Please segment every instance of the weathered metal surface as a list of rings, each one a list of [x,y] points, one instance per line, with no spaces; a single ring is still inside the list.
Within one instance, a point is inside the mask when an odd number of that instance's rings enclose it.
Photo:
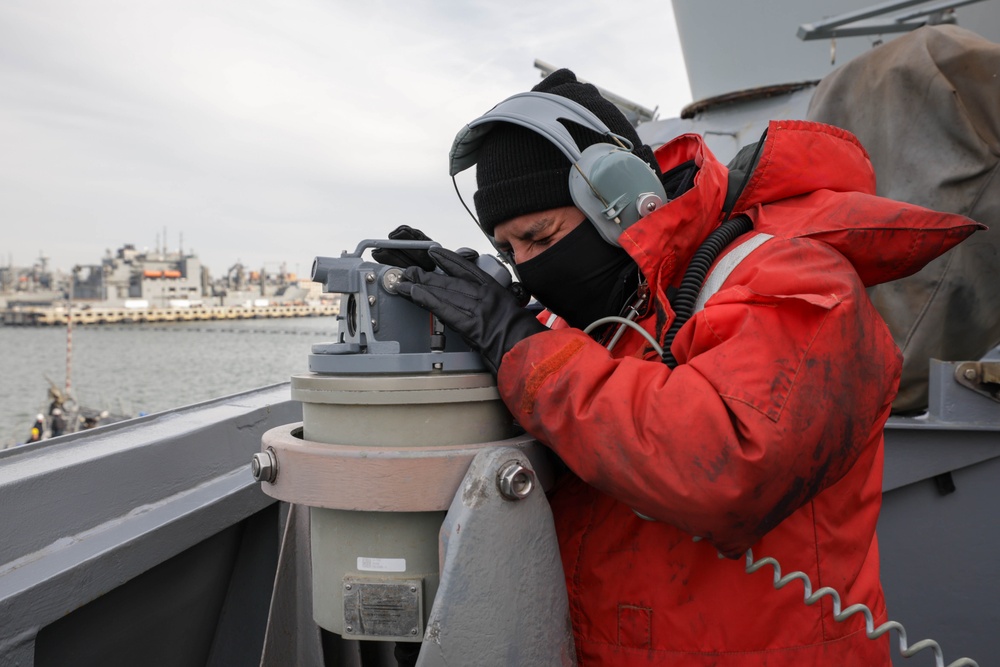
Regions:
[[[886,428],[883,504],[878,527],[882,581],[890,617],[905,626],[910,644],[929,637],[940,645],[948,662],[969,656],[983,666],[1000,653],[1000,640],[994,631],[1000,624],[995,596],[1000,587],[1000,571],[996,567],[994,554],[1000,553],[1000,524],[995,511],[1000,493],[1000,405],[957,382],[955,372],[963,363],[931,361],[930,412],[917,418],[891,417]],[[893,654],[894,665],[911,667],[912,662]]]
[[[996,595],[1000,588],[1000,575],[995,556],[1000,550],[1000,526],[996,517],[997,481],[1000,476],[1000,456],[973,465],[957,467],[946,475],[954,490],[950,493],[932,477],[884,493],[878,530],[882,582],[890,618],[904,624],[910,644],[923,639],[932,639],[940,645],[949,664],[961,657],[973,658],[982,667],[990,666],[1000,653],[1000,639],[995,631],[1000,625]],[[929,656],[919,655],[920,662],[904,659],[893,651],[893,664],[897,667],[934,664]],[[957,444],[966,434],[960,434],[951,441]],[[941,445],[951,445],[943,435]]]
[[[575,665],[575,658],[565,585],[551,511],[543,493],[537,488],[518,501],[505,499],[499,491],[499,475],[512,461],[530,467],[522,452],[515,449],[500,447],[482,451],[473,461],[455,497],[441,530],[442,572],[438,593],[433,603],[417,666],[424,667],[470,664],[495,665]]]
[[[39,636],[83,641],[86,617],[103,618],[95,600],[122,600],[118,613],[127,616],[128,604],[142,605],[149,612],[149,601],[116,590],[164,590],[181,595],[189,578],[193,585],[210,585],[218,591],[217,611],[202,640],[203,664],[215,664],[210,656],[241,655],[247,647],[259,654],[263,633],[256,630],[249,644],[245,634],[249,626],[262,626],[267,613],[251,623],[259,604],[238,603],[253,597],[249,581],[262,575],[272,578],[277,541],[267,550],[262,536],[256,546],[241,538],[251,526],[246,522],[273,504],[253,480],[247,465],[266,428],[300,418],[300,406],[288,400],[288,385],[277,385],[0,453],[0,506],[4,507],[4,538],[0,543],[0,665],[51,664],[59,652],[50,641],[42,650],[34,644]],[[113,627],[93,643],[94,664],[180,665],[183,645],[155,657],[132,655],[122,648],[138,645],[126,627]],[[223,577],[217,582],[196,582],[198,573],[165,564],[182,555],[191,563],[216,562]],[[240,635],[245,646],[225,646],[226,641],[236,642]],[[170,611],[166,598],[155,614]],[[218,636],[226,629],[236,635]],[[104,646],[110,655],[97,655]]]

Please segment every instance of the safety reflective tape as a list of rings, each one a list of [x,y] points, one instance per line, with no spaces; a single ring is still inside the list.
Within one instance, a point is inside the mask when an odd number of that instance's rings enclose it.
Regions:
[[[702,309],[709,298],[718,291],[734,269],[750,254],[761,245],[774,236],[764,233],[758,233],[731,250],[719,260],[707,277],[697,298],[692,314],[696,313]]]

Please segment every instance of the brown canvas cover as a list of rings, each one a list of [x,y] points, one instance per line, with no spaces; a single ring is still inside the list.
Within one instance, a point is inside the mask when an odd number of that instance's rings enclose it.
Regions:
[[[870,288],[870,296],[889,326],[905,357],[899,394],[892,407],[895,413],[915,413],[927,409],[929,359],[977,360],[1000,342],[1000,148],[1000,46],[954,24],[924,27],[875,48],[828,75],[818,84],[807,118],[845,128],[857,136],[870,155],[877,176],[877,194],[937,210],[962,214],[991,227],[988,231],[979,232],[911,276]]]

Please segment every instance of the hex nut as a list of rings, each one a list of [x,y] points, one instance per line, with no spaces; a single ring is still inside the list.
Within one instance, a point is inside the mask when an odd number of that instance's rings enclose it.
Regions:
[[[501,495],[508,500],[520,500],[526,498],[532,491],[535,485],[535,472],[515,460],[504,465],[498,473],[498,488]]]
[[[251,471],[253,476],[256,481],[261,482],[274,483],[278,472],[278,466],[276,456],[273,448],[269,447],[263,452],[256,453],[253,457],[251,463]]]

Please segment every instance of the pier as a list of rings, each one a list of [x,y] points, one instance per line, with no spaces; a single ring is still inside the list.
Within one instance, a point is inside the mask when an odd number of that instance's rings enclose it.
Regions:
[[[68,308],[64,305],[50,306],[10,306],[2,312],[2,321],[5,326],[47,326],[158,323],[224,320],[334,316],[340,312],[339,303],[275,304],[256,306],[208,306],[151,308],[137,308],[93,306],[85,305]]]

